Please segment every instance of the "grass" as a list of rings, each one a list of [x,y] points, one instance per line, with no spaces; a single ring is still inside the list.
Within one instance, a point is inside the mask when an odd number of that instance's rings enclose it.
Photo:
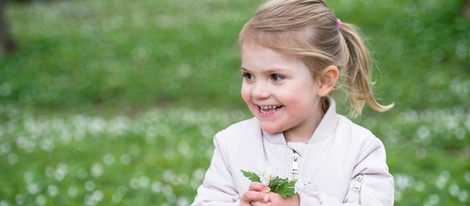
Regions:
[[[7,15],[11,30],[21,48],[14,54],[0,59],[0,180],[0,205],[114,205],[189,205],[209,163],[212,149],[212,136],[220,129],[249,116],[238,93],[240,84],[239,63],[236,39],[239,30],[261,1],[223,1],[141,0],[130,4],[122,0],[97,1],[84,0],[80,1],[48,1],[32,3],[13,3],[8,6]],[[378,69],[374,74],[377,95],[385,102],[396,102],[396,107],[390,112],[379,114],[366,110],[364,115],[354,121],[369,128],[385,142],[390,169],[396,180],[396,205],[464,205],[470,203],[470,113],[467,105],[470,100],[470,22],[458,15],[458,1],[381,1],[330,1],[330,5],[342,21],[357,24],[366,35]],[[348,112],[343,102],[341,112]]]
[[[109,204],[142,205],[154,204],[159,205],[171,204],[186,205],[192,201],[195,190],[202,180],[211,152],[208,147],[212,142],[210,136],[225,125],[244,117],[243,113],[227,113],[217,110],[195,111],[183,108],[166,110],[154,109],[140,113],[132,118],[118,115],[108,118],[84,114],[36,116],[30,113],[24,113],[17,115],[19,111],[15,108],[6,108],[7,124],[2,127],[2,143],[0,147],[0,153],[2,169],[2,179],[9,179],[1,182],[2,204],[33,205],[82,205]]]
[[[3,62],[5,76],[16,77],[14,82],[5,81],[4,85],[10,89],[7,99],[33,106],[58,107],[74,107],[78,104],[97,105],[105,104],[114,105],[142,105],[149,106],[180,102],[186,104],[196,104],[203,101],[208,97],[226,96],[227,92],[234,99],[237,94],[237,86],[233,86],[228,90],[220,90],[221,85],[226,85],[224,81],[214,80],[219,78],[235,82],[238,78],[236,48],[236,38],[240,22],[246,20],[239,10],[227,12],[208,12],[213,10],[218,11],[227,4],[208,1],[203,1],[196,3],[183,3],[179,1],[146,1],[123,7],[119,1],[95,2],[74,2],[60,2],[34,6],[24,5],[19,10],[11,9],[12,17],[17,12],[27,12],[26,18],[20,13],[15,15],[23,17],[22,24],[13,24],[11,29],[22,31],[17,36],[21,41],[23,49],[17,55],[28,61],[17,61],[17,57]],[[40,75],[44,70],[37,69],[39,61],[41,68],[48,68],[48,75]],[[223,98],[216,98],[219,104],[230,104]],[[44,26],[37,26],[38,20],[44,22]],[[238,3],[231,3],[231,8],[236,8]],[[30,78],[34,75],[42,78]]]

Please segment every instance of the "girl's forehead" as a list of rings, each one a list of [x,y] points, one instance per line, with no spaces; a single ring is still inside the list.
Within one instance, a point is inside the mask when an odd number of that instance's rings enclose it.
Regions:
[[[282,71],[290,73],[296,73],[300,71],[304,72],[309,70],[305,64],[298,58],[284,54],[275,50],[256,44],[247,44],[242,46],[241,55],[241,66],[242,70],[255,71]]]
[[[246,59],[253,60],[259,60],[260,58],[271,61],[269,62],[272,63],[281,63],[279,62],[286,63],[296,63],[301,62],[301,59],[293,55],[290,55],[275,49],[264,46],[259,44],[253,43],[246,43],[248,44],[243,44],[241,48],[241,55],[242,61]]]

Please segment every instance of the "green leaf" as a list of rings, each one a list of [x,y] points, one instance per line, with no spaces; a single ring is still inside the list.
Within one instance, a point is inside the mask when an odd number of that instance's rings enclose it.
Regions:
[[[269,184],[268,186],[271,188],[271,191],[276,192],[277,192],[278,188],[283,184],[284,179],[277,177],[273,179],[272,179]]]
[[[296,194],[295,189],[295,185],[296,181],[294,180],[288,181],[290,180],[286,180],[282,185],[280,185],[277,191],[277,193],[281,195],[281,196],[285,198],[288,197],[292,196]]]
[[[273,179],[270,182],[269,186],[272,192],[278,193],[280,195],[284,198],[292,196],[296,194],[295,191],[295,186],[296,180],[290,180],[277,177]]]
[[[261,182],[261,179],[260,178],[256,173],[242,170],[241,171],[245,177],[246,177],[253,182]]]

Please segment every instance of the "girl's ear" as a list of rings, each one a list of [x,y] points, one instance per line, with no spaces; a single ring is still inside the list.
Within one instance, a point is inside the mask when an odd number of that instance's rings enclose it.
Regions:
[[[320,78],[318,82],[317,94],[322,97],[327,96],[333,89],[339,77],[339,70],[336,66],[332,65],[329,66],[322,70]]]

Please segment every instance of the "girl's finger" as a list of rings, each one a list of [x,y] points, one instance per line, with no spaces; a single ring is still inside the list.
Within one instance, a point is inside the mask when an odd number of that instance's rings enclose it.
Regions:
[[[252,191],[265,192],[265,193],[270,191],[270,188],[267,186],[261,183],[256,182],[252,182],[249,186],[249,191]]]
[[[251,191],[247,191],[242,197],[241,202],[245,205],[250,205],[251,202],[255,202],[266,203],[270,201],[268,194],[267,194],[263,192]]]

